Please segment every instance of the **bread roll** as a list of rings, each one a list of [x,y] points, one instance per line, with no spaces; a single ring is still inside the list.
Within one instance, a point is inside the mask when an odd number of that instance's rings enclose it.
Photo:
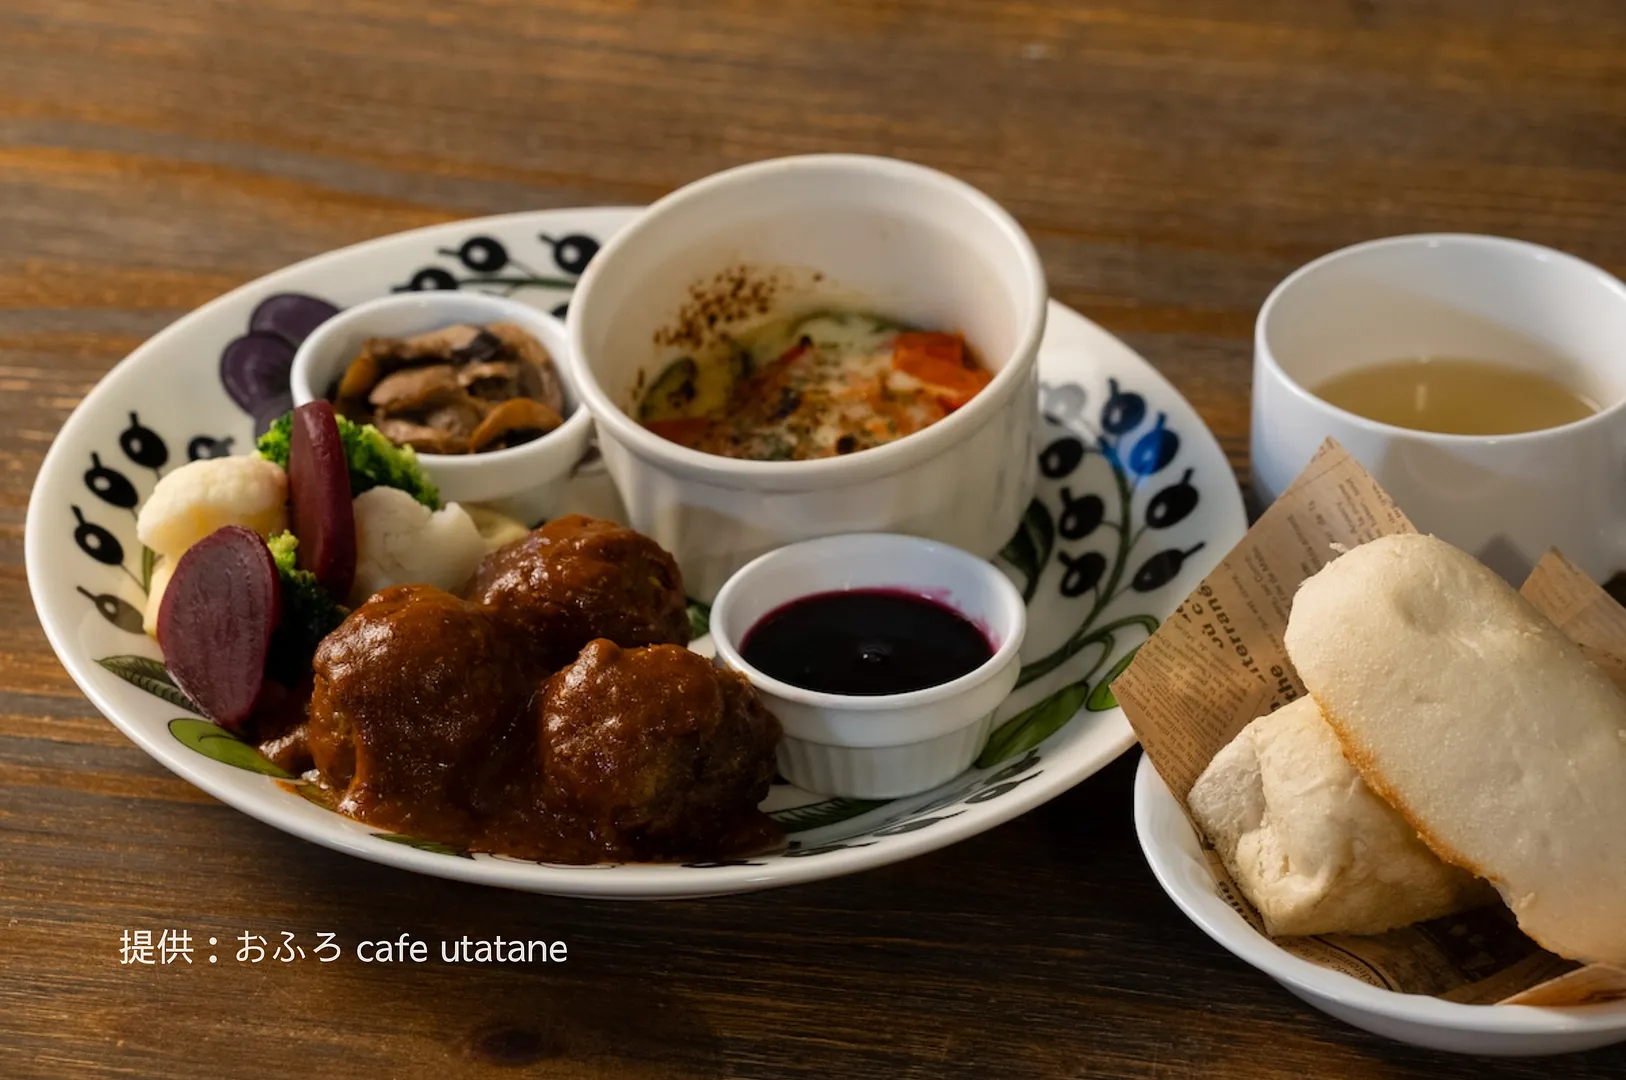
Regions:
[[[1486,884],[1435,857],[1400,815],[1371,792],[1345,759],[1337,739],[1308,696],[1253,721],[1218,753],[1193,787],[1187,800],[1193,815],[1239,887],[1259,911],[1271,936],[1335,933],[1372,934],[1484,904],[1495,897]]]
[[[1290,657],[1354,765],[1369,785],[1409,820],[1437,855],[1493,882],[1527,934],[1550,951],[1578,960],[1626,964],[1626,699],[1567,637],[1497,576],[1469,555],[1431,536],[1403,535],[1374,540],[1339,557],[1300,586],[1284,638]]]

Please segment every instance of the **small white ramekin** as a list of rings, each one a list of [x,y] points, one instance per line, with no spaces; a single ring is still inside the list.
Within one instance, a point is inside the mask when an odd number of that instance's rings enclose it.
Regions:
[[[757,558],[735,573],[719,592],[711,611],[711,632],[718,660],[745,675],[784,727],[777,758],[781,774],[793,784],[821,794],[859,798],[895,798],[931,789],[967,769],[988,740],[995,711],[1015,687],[1026,624],[1026,608],[1016,587],[994,565],[949,545],[905,535],[872,533],[833,536],[796,543]],[[854,696],[806,690],[770,677],[745,662],[738,647],[761,618],[796,599],[819,594],[865,588],[891,588],[917,593],[951,607],[986,631],[995,647],[994,655],[977,669],[942,685],[896,695]]]
[[[568,338],[561,320],[520,302],[485,294],[447,291],[408,293],[383,297],[346,309],[320,325],[299,347],[291,367],[290,384],[295,406],[323,397],[370,337],[404,338],[462,323],[481,325],[515,322],[537,339],[552,358],[565,395],[565,422],[552,432],[520,445],[479,454],[453,455],[420,454],[418,459],[439,488],[444,502],[482,503],[531,525],[550,515],[567,478],[587,452],[593,420],[582,404],[567,360]]]

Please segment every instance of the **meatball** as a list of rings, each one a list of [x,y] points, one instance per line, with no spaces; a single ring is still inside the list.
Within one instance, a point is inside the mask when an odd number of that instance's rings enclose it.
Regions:
[[[687,645],[689,638],[687,607],[681,576],[674,559],[650,538],[611,522],[575,514],[555,520],[484,558],[464,595],[516,630],[535,669],[543,678],[571,661],[591,639],[606,638],[624,647],[658,644]]]
[[[339,811],[383,828],[446,840],[471,836],[476,819],[504,800],[514,786],[528,783],[527,768],[534,772],[534,743],[527,717],[535,683],[526,679],[501,626],[476,606],[431,586],[388,587],[357,608],[316,650],[308,735],[309,750],[322,778],[341,795]]]
[[[715,667],[710,661],[677,645],[659,645],[627,649],[603,638],[587,644],[577,659],[548,680],[539,712],[544,801],[551,810],[576,818],[610,857],[645,859],[742,853],[767,847],[780,836],[777,827],[757,809],[773,779],[780,725],[741,676]]]
[[[301,774],[314,767],[308,744],[308,718],[309,706],[314,689],[312,677],[308,672],[295,687],[286,687],[274,680],[267,678],[254,714],[255,734],[262,755],[289,773]]]

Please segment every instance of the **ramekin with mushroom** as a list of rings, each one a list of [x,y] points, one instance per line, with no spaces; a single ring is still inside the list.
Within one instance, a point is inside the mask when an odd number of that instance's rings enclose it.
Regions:
[[[562,362],[567,344],[561,321],[520,301],[473,292],[397,294],[362,304],[329,319],[303,343],[294,360],[291,381],[296,404],[327,397],[341,416],[373,425],[395,444],[412,447],[447,501],[488,504],[528,524],[555,513],[563,483],[587,452],[592,427]]]

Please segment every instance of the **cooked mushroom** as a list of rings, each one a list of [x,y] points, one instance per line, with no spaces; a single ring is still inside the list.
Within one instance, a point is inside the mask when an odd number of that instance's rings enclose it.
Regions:
[[[338,383],[334,396],[336,402],[344,403],[364,402],[373,387],[389,373],[380,355],[373,350],[371,340],[362,351],[349,365]]]
[[[539,342],[516,323],[500,323],[487,327],[457,325],[404,339],[369,339],[331,392],[337,410],[351,420],[374,423],[387,438],[425,453],[459,454],[516,445],[552,430],[562,423],[564,393],[551,357]]]
[[[455,359],[455,354],[466,347],[484,332],[480,327],[464,324],[458,324],[438,330],[428,332],[404,339],[370,339],[368,349],[386,357],[409,363],[422,360],[436,360],[443,361]]]
[[[453,358],[461,363],[475,363],[489,360],[499,355],[503,349],[504,344],[501,338],[493,334],[486,328],[481,328],[474,337],[454,351]]]
[[[555,429],[563,422],[558,412],[538,401],[528,398],[513,398],[498,405],[488,414],[469,438],[470,450],[476,452],[516,445]]]
[[[458,390],[458,395],[423,414],[422,422],[453,436],[469,439],[484,420],[491,406],[479,403]]]
[[[446,454],[467,452],[467,441],[461,437],[451,436],[435,428],[408,420],[392,418],[379,418],[375,425],[384,436],[397,445],[410,447],[419,453]]]
[[[434,408],[462,397],[462,390],[457,370],[452,364],[431,364],[405,368],[386,376],[375,385],[367,396],[367,401],[387,416],[398,416]]]
[[[465,364],[458,370],[457,381],[471,396],[493,401],[502,401],[524,394],[520,377],[523,365],[517,361],[478,361]]]
[[[521,386],[525,393],[562,415],[564,411],[563,389],[552,359],[543,346],[533,337],[515,323],[496,323],[487,329],[513,351],[521,362]]]

